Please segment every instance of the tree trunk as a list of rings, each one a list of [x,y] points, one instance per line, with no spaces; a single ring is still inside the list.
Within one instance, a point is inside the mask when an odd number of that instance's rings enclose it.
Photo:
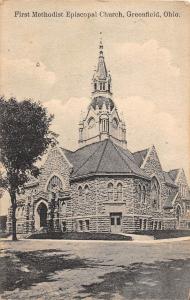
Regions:
[[[17,240],[16,225],[16,207],[17,209],[16,200],[16,193],[15,191],[11,191],[10,196],[11,196],[12,210],[12,240],[15,241]]]

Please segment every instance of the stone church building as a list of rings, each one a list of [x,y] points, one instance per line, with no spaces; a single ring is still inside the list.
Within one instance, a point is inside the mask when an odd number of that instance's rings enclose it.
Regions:
[[[185,174],[183,169],[175,169],[168,172],[163,170],[155,146],[132,153],[128,148],[126,137],[126,126],[117,109],[113,100],[111,75],[107,70],[104,58],[102,41],[100,42],[98,64],[92,82],[92,95],[86,112],[86,116],[81,119],[79,125],[79,148],[75,151],[70,151],[57,145],[51,147],[49,151],[45,162],[41,168],[41,172],[38,179],[33,178],[26,184],[23,194],[18,196],[18,205],[16,213],[17,223],[17,232],[22,233],[28,233],[42,230],[63,231],[78,231],[123,233],[144,230],[185,229],[190,228],[190,193]],[[8,216],[7,229],[11,232],[11,207]]]

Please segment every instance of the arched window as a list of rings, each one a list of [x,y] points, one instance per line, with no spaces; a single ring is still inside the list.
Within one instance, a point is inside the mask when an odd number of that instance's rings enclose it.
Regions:
[[[180,206],[179,204],[176,208],[176,214],[177,222],[177,226],[181,225],[180,224],[180,220],[182,213],[182,211]]]
[[[62,200],[60,204],[62,205],[60,205],[61,211],[64,215],[66,213],[66,209],[67,205],[66,206],[66,201],[63,200],[63,202]]]
[[[18,207],[16,210],[16,217],[19,218],[20,216],[21,211],[21,207]]]
[[[89,189],[88,185],[85,185],[84,189],[85,191],[85,195],[89,194]]]
[[[110,83],[108,83],[108,91],[110,91]]]
[[[118,201],[122,201],[122,185],[123,184],[119,183],[117,185],[117,199]]]
[[[94,83],[94,89],[96,92],[97,88],[97,83]]]
[[[113,118],[112,123],[112,127],[115,129],[119,128],[118,127],[118,120],[115,118]]]
[[[82,195],[82,187],[80,185],[78,188],[78,194],[80,198]]]
[[[110,183],[108,185],[108,201],[113,201],[113,185],[114,184]]]
[[[92,116],[88,121],[88,127],[89,129],[94,127],[95,125],[95,120]]]
[[[142,203],[146,203],[146,189],[144,185],[141,192],[141,199]]]
[[[151,193],[152,207],[155,209],[159,209],[160,207],[160,186],[158,180],[154,177],[153,176],[151,183]]]
[[[138,185],[137,189],[138,197],[138,201],[141,202],[141,194],[142,192],[141,185]]]
[[[47,189],[49,191],[53,191],[63,189],[62,181],[61,181],[59,177],[55,176],[53,176],[50,180],[48,184]]]
[[[105,83],[103,83],[103,90],[105,90]]]
[[[86,202],[87,201],[89,200],[89,189],[88,185],[85,185],[84,190]]]
[[[17,211],[17,217],[23,217],[24,213],[24,206],[20,207],[19,207]]]

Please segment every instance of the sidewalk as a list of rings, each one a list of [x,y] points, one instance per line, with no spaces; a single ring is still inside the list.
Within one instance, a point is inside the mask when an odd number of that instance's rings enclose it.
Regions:
[[[157,243],[155,244],[160,243],[172,242],[181,241],[186,241],[190,240],[190,236],[174,238],[162,239],[155,239],[153,238],[155,237],[146,235],[130,234],[126,234],[122,233],[122,235],[131,236],[132,238],[132,242],[145,243]]]
[[[146,235],[135,234],[131,234],[119,233],[122,235],[126,236],[130,236],[132,239],[132,241],[141,241],[145,242],[148,241],[152,241],[154,240],[154,236]]]

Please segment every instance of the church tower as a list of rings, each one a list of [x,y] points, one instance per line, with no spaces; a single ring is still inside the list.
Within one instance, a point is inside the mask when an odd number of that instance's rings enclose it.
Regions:
[[[93,76],[92,81],[92,89],[91,102],[88,108],[86,116],[81,115],[81,119],[79,125],[79,146],[82,147],[86,145],[106,139],[110,139],[117,144],[118,144],[126,149],[127,144],[126,137],[126,127],[125,122],[121,119],[119,115],[116,107],[113,100],[112,89],[112,82],[110,73],[107,70],[103,52],[103,45],[102,40],[100,40],[99,49],[99,55],[97,67]]]

